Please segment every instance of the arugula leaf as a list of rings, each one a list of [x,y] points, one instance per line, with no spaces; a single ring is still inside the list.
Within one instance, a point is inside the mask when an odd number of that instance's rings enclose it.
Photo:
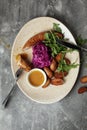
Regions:
[[[51,48],[52,54],[51,54],[53,57],[62,51],[66,52],[67,50],[67,48],[60,45],[58,45],[56,40],[57,36],[54,34],[56,33],[54,33],[51,31],[47,33],[46,32],[44,36],[45,38],[45,42],[44,40],[45,45]]]
[[[82,45],[87,43],[87,39],[83,39],[81,35],[78,36],[76,42],[77,40],[77,44]]]
[[[62,33],[62,30],[59,26],[59,24],[53,23],[53,30],[58,32]]]
[[[57,67],[58,72],[62,71],[63,73],[64,71],[69,72],[72,68],[76,68],[79,64],[75,64],[75,62],[74,62],[71,64],[67,64],[65,60],[64,59],[63,57],[59,63],[58,68]]]
[[[49,33],[45,33],[45,35],[44,36],[47,41],[51,40],[49,38]]]

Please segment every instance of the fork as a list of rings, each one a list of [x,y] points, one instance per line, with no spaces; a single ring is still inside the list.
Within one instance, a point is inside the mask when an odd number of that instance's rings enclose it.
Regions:
[[[7,106],[9,101],[15,90],[17,85],[15,84],[17,83],[15,83],[10,91],[2,103],[2,104],[4,107],[5,109],[6,107]],[[24,70],[20,68],[16,71],[15,76],[15,81],[17,82],[21,75],[23,71]]]

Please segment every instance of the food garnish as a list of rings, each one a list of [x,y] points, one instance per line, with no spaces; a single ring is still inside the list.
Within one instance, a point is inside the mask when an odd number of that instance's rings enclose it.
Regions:
[[[77,44],[81,45],[81,46],[87,43],[87,39],[82,38],[82,36],[80,35],[78,36],[76,42],[77,40]]]
[[[76,68],[79,64],[77,64],[74,62],[70,64],[69,63],[69,59],[67,63],[66,59],[63,57],[62,58],[59,62],[57,70],[59,71],[57,72],[69,72],[72,68]]]

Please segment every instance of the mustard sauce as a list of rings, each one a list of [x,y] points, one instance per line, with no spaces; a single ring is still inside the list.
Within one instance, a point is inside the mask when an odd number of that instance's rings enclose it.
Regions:
[[[32,72],[31,72],[28,78],[29,82],[34,86],[37,87],[41,85],[44,81],[44,77],[42,73],[40,71],[36,70]]]

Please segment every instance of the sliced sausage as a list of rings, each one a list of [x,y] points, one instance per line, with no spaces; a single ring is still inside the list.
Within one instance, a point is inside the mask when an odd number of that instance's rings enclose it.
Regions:
[[[40,32],[42,33],[39,33],[32,37],[24,44],[23,49],[23,50],[28,49],[32,46],[41,41],[44,40],[44,36],[45,32]]]
[[[51,63],[50,68],[53,72],[54,71],[57,69],[58,64],[54,58]]]
[[[56,79],[56,78],[52,79],[51,80],[51,84],[53,85],[57,85],[55,86],[59,85],[62,85],[64,83],[63,79],[59,78]]]
[[[64,71],[65,72],[55,72],[54,75],[55,78],[62,78],[63,80],[64,76],[67,76],[68,72]]]
[[[53,77],[53,73],[48,67],[44,67],[44,70],[49,78],[52,78]]]
[[[48,87],[51,81],[49,78],[48,78],[44,86],[41,87],[44,88]]]

